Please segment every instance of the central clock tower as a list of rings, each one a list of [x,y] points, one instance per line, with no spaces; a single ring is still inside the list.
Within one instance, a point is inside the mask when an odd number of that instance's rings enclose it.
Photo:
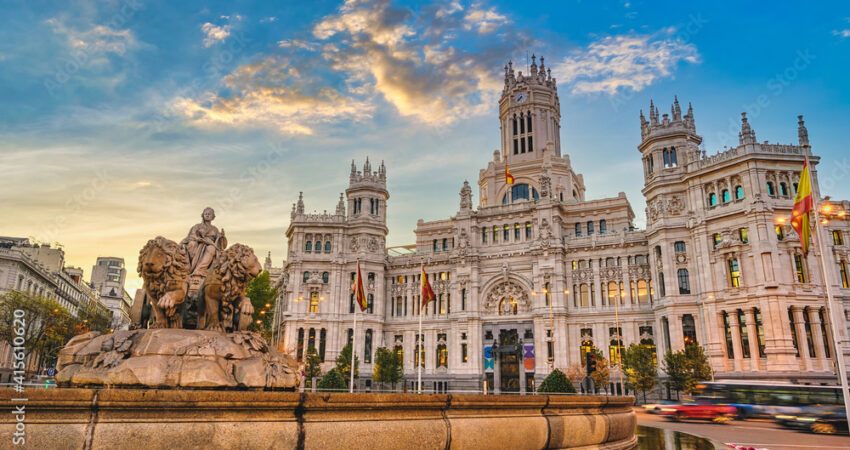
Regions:
[[[505,66],[504,88],[500,100],[501,150],[502,158],[512,164],[527,161],[542,160],[549,152],[551,157],[560,156],[560,107],[555,80],[551,76],[551,69],[546,69],[543,57],[539,66],[535,63],[537,58],[533,55],[528,75],[515,71],[512,62]]]

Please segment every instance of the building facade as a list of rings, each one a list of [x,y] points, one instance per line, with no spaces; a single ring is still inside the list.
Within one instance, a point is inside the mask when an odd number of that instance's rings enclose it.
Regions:
[[[369,308],[358,317],[355,349],[361,361],[361,384],[368,385],[376,348],[393,348],[403,359],[407,386],[415,380],[419,364],[428,390],[480,390],[484,385],[496,392],[530,392],[552,369],[584,364],[586,352],[598,347],[613,365],[610,389],[620,393],[618,366],[622,350],[634,342],[655,347],[659,355],[692,343],[704,346],[718,378],[788,379],[803,383],[834,383],[833,358],[848,351],[831,348],[824,279],[818,268],[816,249],[803,258],[799,240],[788,222],[804,156],[816,168],[819,158],[813,155],[802,116],[798,120],[799,145],[761,144],[743,114],[738,146],[708,157],[702,150],[692,106],[683,113],[677,98],[663,115],[651,101],[648,121],[641,111],[639,154],[643,161],[647,229],[635,229],[633,209],[623,192],[612,198],[586,199],[583,179],[560,146],[560,106],[556,83],[542,61],[526,75],[507,65],[499,108],[500,147],[478,176],[478,208],[473,205],[473,185],[462,183],[457,214],[443,220],[416,223],[414,245],[386,248],[387,171],[383,163],[374,172],[368,158],[360,171],[352,161],[349,183],[333,214],[306,214],[301,194],[293,208],[287,235],[289,252],[279,284],[279,331],[284,347],[300,359],[311,346],[328,366],[351,337],[355,304],[351,287],[358,261],[365,279]],[[834,220],[823,234],[828,237],[827,276],[841,306],[848,301],[848,222]],[[438,298],[422,310],[423,334],[418,336],[420,275],[423,265]],[[846,335],[846,306],[837,315],[839,333]],[[813,170],[814,193],[818,196],[817,171]]]
[[[134,300],[125,289],[126,271],[124,259],[119,257],[98,257],[92,269],[92,285],[99,293],[101,301],[111,312],[113,317],[112,324],[112,329],[128,329],[130,322],[129,312]]]

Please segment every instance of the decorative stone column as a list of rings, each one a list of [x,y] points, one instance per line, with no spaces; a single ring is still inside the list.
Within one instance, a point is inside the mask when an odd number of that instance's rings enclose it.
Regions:
[[[751,359],[750,370],[755,371],[761,370],[761,359],[758,342],[758,335],[754,312],[752,308],[748,308],[744,311],[746,318],[746,323],[748,331]]]
[[[826,371],[830,371],[829,359],[827,359],[824,350],[824,346],[826,345],[825,338],[822,333],[821,322],[817,309],[809,309],[809,319],[811,325],[817,363],[821,370]]]
[[[798,350],[800,357],[804,364],[804,371],[812,371],[812,361],[808,352],[808,344],[805,331],[803,309],[798,306],[792,306],[793,315],[794,319],[796,332],[797,336]]]
[[[742,372],[743,354],[741,342],[740,324],[737,318],[737,312],[733,315],[729,314],[729,322],[732,336],[734,357],[733,364],[734,371]]]

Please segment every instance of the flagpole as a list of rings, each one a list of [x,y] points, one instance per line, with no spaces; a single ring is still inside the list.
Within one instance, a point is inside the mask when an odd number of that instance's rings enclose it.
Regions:
[[[350,385],[349,392],[353,394],[354,380],[356,348],[356,344],[357,340],[356,336],[357,312],[360,306],[358,297],[359,293],[358,288],[361,282],[362,284],[360,269],[360,262],[358,257],[357,262],[357,273],[355,277],[354,295],[354,299],[357,304],[354,309],[351,350],[350,377]]]
[[[422,388],[422,346],[424,343],[422,337],[422,303],[420,298],[419,312],[418,333],[416,340],[418,344],[416,349],[417,369],[418,374],[417,377],[417,393],[422,394]]]
[[[843,343],[840,339],[837,326],[839,322],[835,318],[835,311],[831,286],[828,275],[829,272],[826,265],[824,249],[820,223],[820,214],[819,205],[815,204],[815,227],[816,241],[818,248],[820,265],[827,296],[827,309],[831,324],[831,336],[833,343],[834,354],[836,359],[838,376],[841,384],[842,396],[844,400],[845,416],[850,427],[850,389],[848,389],[848,382],[843,347]]]

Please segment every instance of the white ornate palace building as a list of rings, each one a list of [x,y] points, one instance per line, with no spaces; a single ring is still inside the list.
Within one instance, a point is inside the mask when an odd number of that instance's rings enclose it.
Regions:
[[[478,175],[478,208],[474,206],[471,185],[463,182],[457,214],[442,220],[416,223],[416,245],[386,248],[388,196],[385,164],[373,170],[367,158],[361,170],[352,162],[349,184],[333,214],[305,214],[302,196],[293,207],[287,235],[289,252],[279,284],[279,333],[284,347],[300,358],[313,346],[329,367],[350,337],[354,307],[351,287],[357,259],[361,261],[369,302],[368,312],[358,315],[356,348],[361,362],[361,387],[369,386],[375,349],[386,346],[402,354],[407,387],[416,380],[416,363],[423,363],[423,381],[428,391],[481,389],[486,379],[495,391],[528,392],[553,369],[582,363],[584,353],[594,345],[616,366],[621,349],[635,343],[655,346],[659,356],[692,343],[704,346],[717,378],[775,380],[819,384],[836,384],[824,283],[816,250],[803,258],[797,236],[787,222],[805,153],[815,167],[820,159],[812,153],[802,115],[798,122],[799,145],[760,143],[743,113],[738,146],[709,157],[701,150],[692,107],[683,114],[677,99],[664,115],[650,102],[648,121],[641,111],[639,152],[643,162],[647,228],[635,229],[632,205],[623,193],[611,198],[586,199],[583,179],[560,146],[560,108],[556,82],[542,64],[532,64],[528,76],[507,65],[499,108],[501,147]],[[842,307],[838,330],[847,336],[849,229],[846,222],[833,222],[828,229],[827,273]],[[423,336],[417,338],[420,297],[420,266],[424,264],[438,298],[424,312]],[[612,368],[610,389],[618,391],[617,367]],[[506,185],[506,163],[517,181]],[[424,343],[423,359],[416,356],[419,343]],[[817,170],[813,170],[814,190],[818,196]]]

